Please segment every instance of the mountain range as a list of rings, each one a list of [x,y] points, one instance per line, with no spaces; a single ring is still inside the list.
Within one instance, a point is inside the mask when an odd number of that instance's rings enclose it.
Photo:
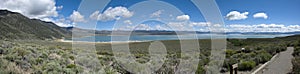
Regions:
[[[124,35],[129,33],[132,35],[167,35],[186,34],[190,34],[194,33],[201,34],[208,34],[211,32],[202,32],[196,31],[198,32],[186,31],[182,31],[174,32],[176,31],[156,30],[144,30],[124,31],[117,31],[101,30],[103,31],[95,30],[90,30],[72,27],[60,27],[56,25],[57,24],[51,22],[47,22],[37,19],[31,19],[19,13],[6,10],[0,10],[0,39],[37,39],[44,40],[51,39],[51,40],[55,39],[70,38],[72,37],[72,31],[73,32],[78,32],[74,34],[73,35],[74,36],[79,37],[93,35],[111,35],[113,31],[115,35]],[[227,32],[224,34],[300,34],[300,32],[286,32],[280,33],[282,32]],[[76,34],[80,33],[78,36]]]
[[[0,39],[39,39],[43,40],[50,39],[60,39],[64,37],[71,37],[71,31],[70,31],[63,27],[60,27],[55,24],[51,22],[47,22],[36,19],[31,19],[21,14],[16,12],[12,12],[7,10],[0,10]]]

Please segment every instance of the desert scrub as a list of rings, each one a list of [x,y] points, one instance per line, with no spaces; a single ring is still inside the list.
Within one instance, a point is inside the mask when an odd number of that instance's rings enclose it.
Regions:
[[[295,48],[293,54],[294,57],[292,61],[293,67],[292,72],[291,70],[291,74],[295,74],[300,73],[300,67],[299,69],[300,65],[300,46],[295,46]]]
[[[27,72],[26,72],[21,69],[14,63],[8,61],[1,58],[0,61],[1,65],[0,63],[0,74],[16,74],[29,73]]]
[[[238,70],[243,71],[248,71],[253,69],[256,65],[255,61],[241,61],[238,65]]]
[[[271,54],[264,51],[260,51],[262,52],[257,53],[255,57],[254,56],[256,63],[264,63],[268,61],[272,58],[272,55]]]
[[[226,51],[226,56],[227,58],[237,53],[237,51],[236,50],[228,49]]]
[[[70,49],[66,49],[62,47],[54,47],[42,46],[34,44],[14,44],[14,46],[6,48],[1,49],[2,53],[0,54],[4,57],[1,57],[1,67],[0,74],[6,74],[8,73],[17,74],[28,73],[35,73],[39,74],[48,73],[55,73],[53,74],[61,73],[74,74],[83,72],[83,68],[79,66],[73,66],[72,64],[75,57],[73,57]]]

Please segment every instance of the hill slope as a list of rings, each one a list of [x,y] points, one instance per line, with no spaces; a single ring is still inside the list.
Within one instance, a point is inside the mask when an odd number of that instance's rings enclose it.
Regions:
[[[26,17],[19,13],[9,11],[5,10],[0,10],[0,39],[43,39],[41,40],[48,39],[56,39],[64,37],[68,37],[71,36],[71,32],[50,22],[46,22],[39,20],[34,19],[30,19]]]

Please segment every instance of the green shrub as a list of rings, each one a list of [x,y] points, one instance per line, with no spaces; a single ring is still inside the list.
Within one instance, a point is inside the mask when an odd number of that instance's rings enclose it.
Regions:
[[[43,59],[41,58],[37,58],[36,61],[38,63],[42,63],[43,61]]]
[[[24,49],[22,49],[16,48],[15,50],[17,51],[18,55],[19,56],[25,57],[23,56],[30,54],[30,52]]]
[[[243,46],[247,44],[242,40],[236,39],[232,39],[228,41],[230,42],[235,46]]]
[[[257,51],[259,50],[261,50],[264,49],[260,46],[258,46],[253,49]]]
[[[21,74],[24,73],[22,74],[26,73],[25,74],[27,73],[22,70],[17,66],[15,65],[17,64],[8,61],[4,59],[0,59],[0,74]]]
[[[73,56],[69,56],[70,59],[73,60],[76,58]]]
[[[300,40],[294,43],[294,47],[296,47],[300,46]]]
[[[238,53],[236,51],[231,49],[227,49],[226,52],[226,57],[228,57],[233,56],[231,55]]]
[[[67,65],[67,68],[76,68],[76,65],[74,64],[71,64]]]
[[[294,50],[293,55],[294,56],[300,56],[300,47],[296,47]]]
[[[55,62],[52,62],[45,64],[42,69],[43,70],[45,71],[43,72],[50,73],[54,73],[61,72],[62,69],[60,65],[58,64],[60,63]]]
[[[198,66],[196,73],[197,74],[205,74],[206,72],[206,70],[202,67],[204,66]]]
[[[5,50],[4,49],[0,47],[0,54],[4,54],[5,52],[4,53]]]
[[[245,47],[245,50],[242,51],[245,53],[249,53],[253,51],[252,48],[248,47]]]
[[[289,74],[296,74],[300,73],[300,67],[299,69],[300,65],[300,57],[295,57],[292,61],[293,67],[292,72]]]
[[[230,59],[225,59],[223,66],[224,68],[229,69],[230,69],[230,65],[231,66],[234,64],[238,63],[238,59],[234,58],[228,58]]]
[[[196,74],[205,74],[206,70],[204,69],[205,63],[205,62],[201,60],[200,62],[199,60],[198,66],[196,72]]]
[[[257,64],[253,61],[241,61],[238,65],[238,70],[243,71],[249,71],[253,69],[256,65]]]
[[[268,61],[272,58],[272,55],[268,53],[264,52],[260,52],[262,53],[258,53],[255,57],[256,64],[257,63],[264,63]]]

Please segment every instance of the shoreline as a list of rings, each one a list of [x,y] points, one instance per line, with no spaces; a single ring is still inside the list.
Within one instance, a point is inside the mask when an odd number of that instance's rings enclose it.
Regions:
[[[130,43],[134,43],[147,42],[151,42],[149,41],[120,41],[106,42],[95,42],[81,41],[76,41],[68,40],[60,39],[56,39],[58,40],[54,40],[58,42],[71,43],[75,42],[78,43],[90,43],[103,44],[121,44]]]

